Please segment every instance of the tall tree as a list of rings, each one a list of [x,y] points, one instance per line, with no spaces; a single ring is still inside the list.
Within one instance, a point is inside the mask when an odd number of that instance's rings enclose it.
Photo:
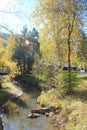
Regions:
[[[43,52],[42,55],[45,61],[51,63],[56,62],[65,63],[63,62],[68,62],[68,78],[69,88],[67,89],[71,89],[71,63],[75,63],[72,61],[75,61],[77,56],[75,56],[75,55],[77,55],[75,50],[74,49],[79,40],[80,34],[80,30],[78,22],[79,21],[78,18],[79,7],[78,3],[74,0],[59,0],[61,1],[55,0],[47,0],[41,1],[43,0],[38,0],[38,6],[36,9],[37,11],[33,13],[35,13],[34,17],[36,21],[40,27],[41,32],[40,35],[40,40],[42,52]],[[37,17],[39,18],[37,22]],[[74,56],[76,57],[75,58],[74,60]],[[74,55],[73,57],[73,53]]]
[[[78,56],[79,60],[79,61],[81,65],[82,66],[86,69],[84,70],[87,71],[86,68],[87,70],[87,37],[83,32],[82,35],[82,40],[79,46]]]
[[[37,31],[35,29],[31,31],[28,32],[27,28],[25,26],[22,31],[22,34],[17,36],[16,37],[16,45],[15,50],[13,56],[13,60],[14,60],[16,61],[19,68],[22,74],[23,73],[28,73],[32,70],[32,66],[34,61],[34,55],[37,53],[39,53],[39,45],[38,38],[36,39],[35,37],[37,33],[36,33]]]
[[[12,56],[14,52],[15,44],[15,35],[14,34],[10,34],[7,41],[7,46],[5,48],[5,53],[3,54],[3,58],[2,59],[5,66],[9,66],[10,68],[10,75],[13,77],[17,71],[17,69],[16,62],[13,62],[12,60]]]

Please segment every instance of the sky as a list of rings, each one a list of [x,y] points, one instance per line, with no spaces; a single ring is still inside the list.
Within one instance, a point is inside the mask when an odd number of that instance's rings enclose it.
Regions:
[[[24,25],[25,25],[29,28],[27,29],[30,30],[35,27],[36,27],[34,23],[35,22],[31,20],[31,15],[35,7],[36,5],[37,7],[37,4],[35,0],[3,0],[1,1],[0,2],[0,32],[4,32],[3,31],[8,33],[9,32],[5,30],[7,29],[3,29],[2,26],[4,26],[8,29],[12,31],[14,32],[12,33],[21,33],[21,29],[22,30]],[[85,22],[83,29],[86,34],[87,34],[87,13],[84,13],[83,11],[84,16],[83,14],[84,24]],[[85,0],[81,0],[83,1]]]
[[[31,20],[31,16],[32,12],[37,5],[35,1],[36,0],[2,0],[0,3],[0,32],[9,32],[5,30],[7,29],[3,29],[2,26],[4,26],[10,30],[14,32],[12,33],[21,33],[21,29],[22,30],[24,25],[25,25],[29,28],[27,29],[30,30],[35,27],[35,25],[33,21]]]

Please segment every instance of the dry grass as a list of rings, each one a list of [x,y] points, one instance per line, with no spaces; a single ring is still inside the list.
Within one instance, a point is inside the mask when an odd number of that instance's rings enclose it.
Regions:
[[[63,95],[63,98],[62,95],[60,96],[59,97],[60,93],[56,90],[50,90],[47,92],[45,93],[44,91],[42,94],[38,99],[43,105],[44,102],[46,106],[48,102],[50,105],[54,105],[56,108],[56,103],[58,106],[58,104],[60,105],[61,103],[62,110],[59,116],[61,115],[62,116],[67,117],[67,120],[64,130],[87,130],[87,76],[85,75],[78,75],[79,80],[79,84],[76,88],[75,86],[73,93],[72,91],[72,94],[68,95],[67,94]]]
[[[64,100],[65,104],[67,104],[65,108],[63,106],[63,109],[65,109],[65,115],[68,116],[68,120],[66,124],[65,130],[87,130],[87,76],[83,75],[79,75],[79,79],[80,79],[78,87],[74,89],[74,91],[71,95],[67,95],[65,99]]]

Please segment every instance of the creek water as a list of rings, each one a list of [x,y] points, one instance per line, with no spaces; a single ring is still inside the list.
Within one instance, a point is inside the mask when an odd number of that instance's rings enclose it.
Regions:
[[[27,117],[27,116],[30,112],[31,110],[36,108],[39,107],[36,103],[36,98],[38,97],[39,93],[40,92],[35,89],[28,89],[27,88],[22,90],[25,92],[20,96],[22,97],[13,100],[16,104],[16,106],[13,110],[13,108],[11,109],[10,107],[10,111],[9,113],[4,115],[3,118],[4,126],[4,130],[57,130],[57,129],[52,122],[50,118],[45,116],[46,115],[43,115],[40,117],[32,119],[28,118]],[[29,86],[27,86],[28,88],[29,88]]]

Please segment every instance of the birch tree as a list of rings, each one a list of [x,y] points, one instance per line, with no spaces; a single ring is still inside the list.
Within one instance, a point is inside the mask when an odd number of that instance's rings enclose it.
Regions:
[[[33,16],[36,21],[36,22],[40,29],[40,39],[42,54],[42,60],[51,63],[55,62],[59,62],[63,65],[66,61],[68,64],[68,86],[69,92],[71,89],[71,64],[74,64],[76,60],[77,56],[77,54],[75,50],[74,49],[77,44],[79,44],[80,34],[79,21],[78,17],[78,13],[80,9],[80,4],[79,4],[74,0],[59,0],[61,1],[55,0],[37,0],[39,4],[38,5],[35,12],[34,11],[34,16]]]

